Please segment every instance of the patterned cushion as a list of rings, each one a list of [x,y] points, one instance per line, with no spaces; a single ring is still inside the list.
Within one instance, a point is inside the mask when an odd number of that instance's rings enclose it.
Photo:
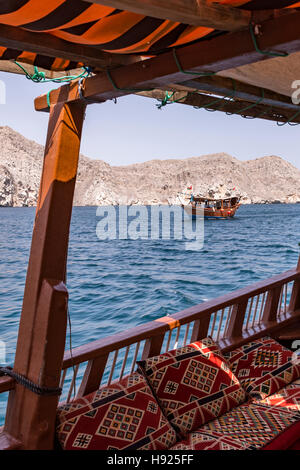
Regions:
[[[300,420],[300,413],[288,409],[272,407],[271,406],[248,402],[234,409],[201,427],[198,431],[188,434],[187,439],[174,445],[170,450],[256,450],[262,448],[293,424]]]
[[[224,355],[226,357],[233,372],[237,377],[246,391],[253,397],[264,398],[276,392],[288,384],[300,377],[300,365],[294,364],[292,361],[293,352],[281,345],[272,338],[266,337],[261,339],[250,342],[231,352]]]
[[[176,442],[176,434],[162,413],[145,379],[141,374],[134,373],[115,384],[103,388],[87,396],[60,407],[58,411],[58,417],[57,432],[58,438],[64,449],[113,450],[165,450]]]
[[[229,368],[215,343],[210,338],[206,339],[146,360],[139,363],[149,382],[168,419],[174,427],[184,434],[221,415],[245,400],[245,393],[239,382]]]
[[[263,404],[274,407],[283,408],[293,411],[297,411],[300,412],[300,379],[297,380],[270,396],[269,396],[262,400],[260,399],[254,399],[253,402],[264,405]]]

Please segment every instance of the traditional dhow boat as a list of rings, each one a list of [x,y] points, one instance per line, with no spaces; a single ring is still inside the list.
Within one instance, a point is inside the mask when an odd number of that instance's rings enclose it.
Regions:
[[[182,205],[185,211],[190,215],[194,217],[200,216],[209,219],[213,218],[224,219],[233,218],[237,210],[241,205],[239,197],[234,197],[223,199],[217,199],[211,198],[199,197],[192,195],[188,203]]]
[[[239,1],[223,0],[219,3],[177,0],[54,0],[50,2],[8,1],[0,3],[0,69],[12,72],[26,72],[26,77],[39,82],[49,78],[71,82],[35,99],[35,110],[49,112],[49,124],[14,364],[12,368],[1,367],[0,394],[9,393],[4,427],[0,431],[0,449],[62,449],[167,450],[241,449],[300,449],[300,368],[297,354],[287,347],[300,338],[300,263],[286,272],[186,310],[81,346],[70,351],[65,351],[68,316],[68,291],[66,285],[66,271],[69,231],[83,122],[87,105],[112,99],[133,93],[159,99],[161,107],[173,102],[253,118],[267,119],[281,124],[300,124],[300,110],[297,100],[291,100],[291,82],[299,75],[300,31],[299,2],[291,0]]]

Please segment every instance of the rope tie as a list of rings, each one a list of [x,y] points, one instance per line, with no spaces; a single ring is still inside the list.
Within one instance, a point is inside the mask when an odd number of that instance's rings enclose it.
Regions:
[[[82,77],[86,78],[90,75],[92,71],[90,67],[85,67],[87,66],[82,67],[82,72],[77,75],[68,75],[51,79],[51,78],[46,79],[45,72],[41,71],[38,70],[38,67],[34,66],[34,73],[30,74],[20,63],[15,60],[14,62],[24,73],[26,78],[36,83],[46,83],[50,82],[59,83],[69,82],[77,79]]]
[[[160,109],[168,104],[170,104],[170,100],[171,100],[175,93],[174,90],[170,95],[168,91],[165,92],[165,97],[161,100],[160,104],[156,104],[157,108]]]
[[[115,82],[109,70],[107,69],[106,68],[106,73],[109,80],[113,87],[116,91],[123,91],[131,93],[136,93],[146,91],[153,91],[154,88],[144,89],[138,89],[122,88],[118,87]]]
[[[40,386],[36,384],[21,374],[16,372],[10,367],[0,367],[0,376],[9,376],[15,380],[16,382],[38,395],[49,396],[57,395],[61,395],[62,391],[60,387],[57,388]]]
[[[78,84],[78,92],[80,99],[85,101],[86,103],[91,104],[98,103],[102,103],[105,101],[102,99],[92,98],[88,98],[84,96],[84,83],[85,77],[83,77],[79,79]]]
[[[197,72],[185,71],[182,67],[177,55],[176,49],[174,48],[173,47],[172,51],[174,59],[178,69],[180,72],[185,74],[190,75],[201,77],[211,76],[216,74],[216,72]]]
[[[254,29],[258,28],[258,25],[253,25],[253,23],[250,23],[250,32],[253,43],[256,51],[261,54],[263,55],[267,55],[273,57],[285,57],[289,55],[290,54],[286,52],[272,51],[264,51],[260,49],[257,43],[257,41],[255,31]]]

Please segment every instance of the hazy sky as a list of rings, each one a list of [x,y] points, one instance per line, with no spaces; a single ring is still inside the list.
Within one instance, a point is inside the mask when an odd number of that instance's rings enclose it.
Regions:
[[[81,152],[87,156],[101,159],[113,165],[129,164],[153,159],[182,158],[220,152],[226,152],[242,160],[252,159],[267,155],[278,155],[300,168],[300,153],[299,149],[300,127],[286,125],[279,128],[276,123],[257,119],[252,120],[244,119],[239,116],[228,116],[224,113],[199,110],[180,104],[172,104],[158,111],[155,100],[135,96],[119,98],[116,105],[111,101],[101,104],[88,105],[82,141]],[[28,138],[44,144],[47,128],[48,114],[34,112],[33,99],[58,85],[52,84],[36,84],[28,80],[23,76],[4,73],[0,73],[0,78],[6,84],[6,105],[0,104],[0,125],[8,125]]]

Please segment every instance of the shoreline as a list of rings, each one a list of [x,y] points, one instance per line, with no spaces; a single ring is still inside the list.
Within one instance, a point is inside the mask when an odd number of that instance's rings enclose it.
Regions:
[[[134,206],[144,206],[148,207],[153,206],[174,206],[176,205],[181,206],[181,204],[169,204],[163,203],[149,204],[145,204],[139,203],[141,204],[110,204],[88,205],[73,205],[73,207],[79,208],[79,207],[83,208],[88,207],[98,207],[115,206],[113,207],[125,206],[129,207]],[[245,203],[241,203],[241,206],[254,206],[261,205],[265,206],[270,205],[296,205],[300,204],[300,201],[292,202],[287,202],[276,201],[272,202],[263,202]],[[0,205],[0,209],[9,208],[35,208],[38,206],[32,205]]]

